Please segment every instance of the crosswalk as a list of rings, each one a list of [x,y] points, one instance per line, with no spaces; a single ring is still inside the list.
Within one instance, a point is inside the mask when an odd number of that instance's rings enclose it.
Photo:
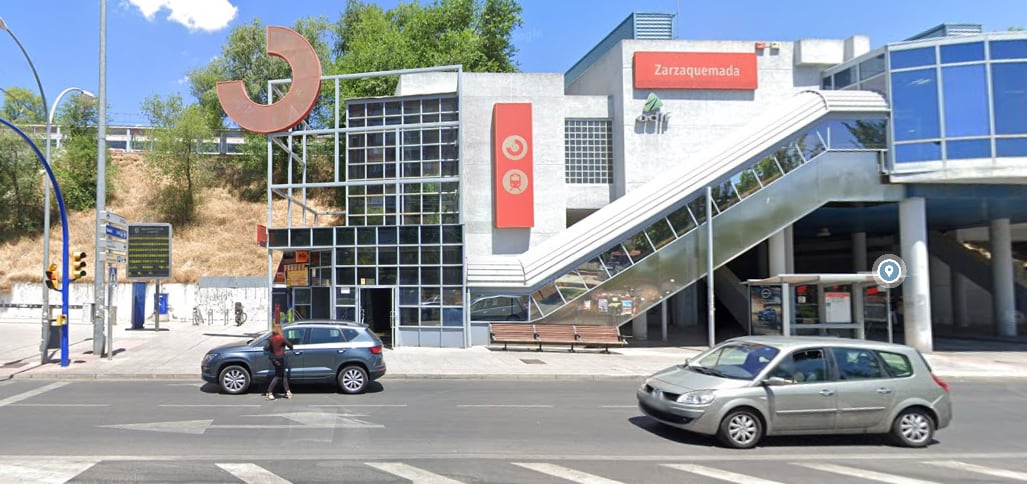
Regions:
[[[341,461],[332,463],[330,469],[307,461],[224,462],[194,461],[175,463],[163,461],[131,461],[132,481],[165,480],[168,467],[181,467],[183,481],[243,482],[249,484],[286,484],[294,482],[336,482],[343,476],[355,482],[395,482],[399,479],[418,484],[460,484],[466,482],[566,482],[594,484],[613,484],[672,480],[676,482],[752,484],[789,484],[803,482],[832,482],[839,483],[882,482],[894,484],[936,484],[972,482],[1027,482],[1027,464],[1010,459],[981,459],[978,463],[959,460],[905,460],[888,463],[841,459],[836,462],[776,462],[713,460],[700,463],[673,463],[626,461],[597,465],[579,461],[573,462],[475,461],[455,459],[444,461]],[[0,474],[4,483],[72,483],[105,482],[125,479],[126,462],[120,460],[86,459],[49,460],[26,458],[0,458]]]

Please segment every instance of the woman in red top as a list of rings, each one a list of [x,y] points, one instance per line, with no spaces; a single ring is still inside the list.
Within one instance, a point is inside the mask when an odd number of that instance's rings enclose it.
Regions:
[[[272,334],[268,339],[265,347],[270,353],[270,361],[275,374],[270,383],[266,393],[267,400],[275,400],[274,392],[280,378],[284,384],[286,392],[286,398],[292,398],[288,380],[285,374],[285,348],[292,349],[293,345],[289,340],[284,337],[280,323],[274,323],[272,329]]]

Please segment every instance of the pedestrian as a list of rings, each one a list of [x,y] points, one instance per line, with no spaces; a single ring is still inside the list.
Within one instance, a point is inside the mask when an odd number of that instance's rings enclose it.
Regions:
[[[266,394],[267,400],[275,400],[274,390],[276,389],[279,379],[283,382],[286,392],[285,396],[288,400],[292,398],[292,393],[290,389],[288,379],[285,373],[286,364],[285,357],[285,348],[292,349],[293,345],[289,340],[284,337],[280,323],[275,323],[272,327],[272,334],[265,344],[264,349],[270,353],[269,355],[271,366],[274,371],[274,376],[270,382]]]

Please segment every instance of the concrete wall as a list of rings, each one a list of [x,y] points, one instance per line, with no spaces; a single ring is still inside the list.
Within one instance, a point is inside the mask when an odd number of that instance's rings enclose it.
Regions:
[[[213,314],[213,325],[223,325],[226,321],[234,325],[234,302],[241,302],[246,313],[248,326],[267,327],[270,291],[266,288],[200,288],[195,284],[160,284],[161,293],[168,293],[168,315],[171,320],[192,321],[192,308],[199,304],[205,321]],[[72,284],[69,299],[69,305],[83,305],[83,309],[69,310],[69,319],[73,325],[88,322],[88,306],[93,303],[94,286],[90,284]],[[42,284],[14,284],[11,293],[0,295],[0,304],[42,304]],[[120,327],[130,327],[132,322],[132,301],[133,283],[123,282],[118,284],[114,293],[114,304],[117,308],[116,318]],[[41,308],[0,308],[0,320],[42,321]],[[152,327],[155,285],[147,283],[145,303],[146,326]],[[59,292],[50,292],[50,304],[55,307],[54,314],[59,314],[61,301]]]

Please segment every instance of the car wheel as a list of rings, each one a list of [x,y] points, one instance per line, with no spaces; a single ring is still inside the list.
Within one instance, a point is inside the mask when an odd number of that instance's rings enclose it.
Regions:
[[[763,424],[759,417],[754,411],[747,409],[741,409],[730,412],[722,421],[717,436],[720,441],[727,446],[740,449],[753,448],[763,437]]]
[[[361,366],[351,365],[342,368],[338,375],[338,384],[339,388],[343,393],[352,394],[362,393],[366,388],[369,382],[367,373]]]
[[[934,428],[934,422],[931,416],[927,412],[922,409],[916,408],[911,408],[905,410],[897,416],[893,423],[891,435],[896,443],[903,446],[916,448],[923,447],[929,444],[933,438]]]
[[[252,380],[250,373],[246,368],[238,365],[231,365],[223,368],[219,375],[219,382],[220,388],[224,393],[233,394],[238,394],[245,393],[251,384]]]

